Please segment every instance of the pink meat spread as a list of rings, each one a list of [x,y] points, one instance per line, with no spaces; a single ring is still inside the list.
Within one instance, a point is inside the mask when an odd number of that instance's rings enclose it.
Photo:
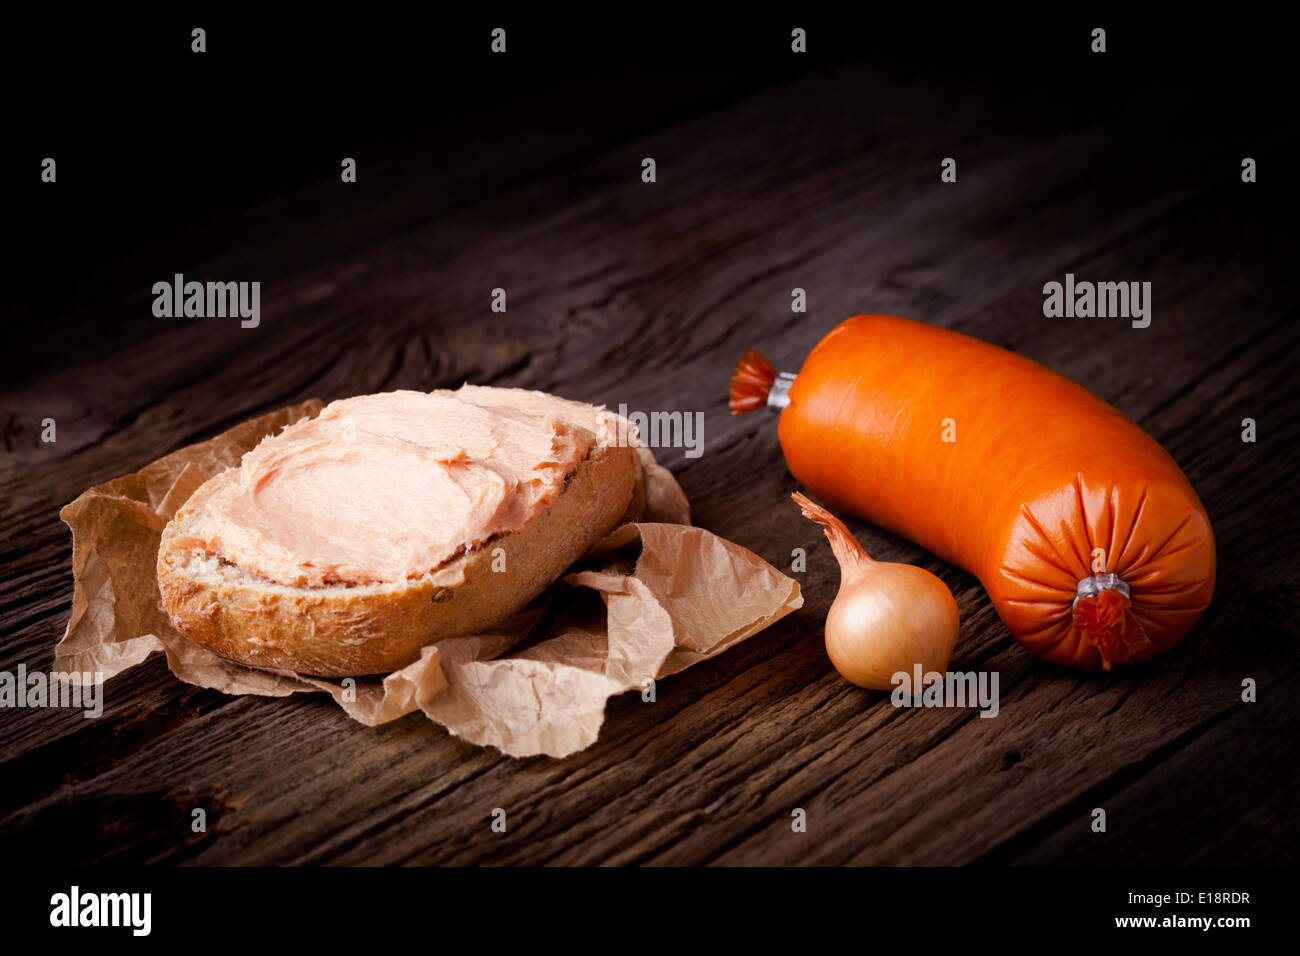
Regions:
[[[558,498],[565,481],[596,443],[627,442],[619,417],[600,408],[533,391],[466,386],[454,391],[397,391],[334,401],[313,419],[301,421],[262,442],[243,457],[236,480],[212,482],[197,493],[193,505],[206,507],[206,517],[176,541],[181,547],[207,552],[273,581],[298,587],[398,582],[424,575],[498,534],[517,530]]]

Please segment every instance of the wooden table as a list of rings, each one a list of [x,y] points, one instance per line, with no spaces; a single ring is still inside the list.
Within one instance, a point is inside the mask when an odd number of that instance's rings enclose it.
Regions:
[[[1291,131],[1160,77],[1090,98],[1087,78],[1062,87],[1051,70],[1029,83],[850,56],[747,80],[720,69],[665,75],[648,88],[630,71],[594,93],[555,88],[361,152],[357,185],[341,185],[333,152],[305,182],[134,249],[71,280],[48,325],[29,300],[10,303],[9,377],[0,404],[6,449],[0,467],[0,669],[48,668],[71,607],[70,538],[56,511],[84,489],[260,413],[308,398],[475,383],[536,388],[616,407],[704,412],[704,455],[660,450],[693,502],[695,521],[788,569],[792,547],[808,548],[805,608],[721,656],[661,682],[653,705],[632,693],[611,701],[599,742],[571,759],[514,759],[455,740],[418,714],[372,730],[351,721],[325,697],[232,698],[177,682],[159,656],[109,682],[103,718],[54,709],[0,711],[0,835],[11,852],[56,847],[64,862],[384,864],[1294,863],[1297,855],[1300,547],[1296,335],[1300,298],[1294,220],[1280,203]],[[1087,675],[1036,662],[1008,635],[974,578],[861,521],[851,526],[875,557],[922,564],[952,586],[963,616],[953,668],[998,670],[1002,711],[991,721],[968,709],[903,710],[838,678],[824,654],[821,621],[839,582],[819,532],[797,513],[771,416],[728,417],[730,365],[751,345],[790,371],[839,319],[862,310],[901,314],[965,332],[1033,357],[1084,383],[1146,427],[1185,468],[1215,523],[1221,574],[1213,606],[1176,650],[1133,670]],[[155,320],[147,288],[178,270],[196,277],[263,281],[260,328],[220,319]],[[1154,319],[1143,331],[1121,321],[1043,318],[1042,285],[1065,276],[1153,283]],[[1241,182],[1241,157],[1258,157],[1260,182]],[[940,183],[940,159],[958,159],[958,182]],[[807,290],[808,313],[791,314],[792,288]],[[57,419],[57,443],[39,441],[44,417]],[[642,158],[657,159],[657,183],[641,182]],[[493,809],[507,809],[508,833],[491,832]],[[207,810],[208,831],[191,833],[191,810]],[[489,309],[496,287],[508,290],[508,312]],[[1257,420],[1258,442],[1240,440],[1245,417]],[[1258,703],[1242,703],[1243,679],[1258,683]],[[1095,807],[1107,810],[1107,833],[1091,832]],[[792,832],[793,809],[807,811],[807,833]]]

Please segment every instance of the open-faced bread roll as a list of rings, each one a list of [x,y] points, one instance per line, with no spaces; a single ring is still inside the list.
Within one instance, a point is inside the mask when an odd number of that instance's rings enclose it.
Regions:
[[[455,391],[399,391],[340,400],[258,444],[241,462],[202,484],[164,529],[156,568],[164,607],[182,634],[223,657],[260,667],[333,677],[389,672],[418,659],[420,647],[448,637],[479,632],[498,624],[534,598],[623,518],[632,518],[645,497],[642,468],[627,421],[603,409],[532,391],[465,386]]]

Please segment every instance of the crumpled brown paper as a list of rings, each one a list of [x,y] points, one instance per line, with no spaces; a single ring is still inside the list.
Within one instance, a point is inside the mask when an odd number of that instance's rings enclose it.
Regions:
[[[91,488],[60,512],[73,533],[74,598],[71,619],[55,654],[54,670],[117,675],[157,651],[165,652],[171,671],[184,682],[229,693],[283,696],[304,691],[326,691],[353,718],[372,727],[419,709],[458,737],[519,757],[542,754],[561,758],[595,742],[609,697],[674,673],[721,652],[803,605],[799,585],[747,550],[689,524],[687,500],[670,472],[655,463],[651,452],[640,448],[647,520],[619,526],[546,593],[492,632],[444,640],[423,649],[421,659],[383,678],[329,679],[254,668],[223,659],[179,634],[162,608],[154,569],[161,531],[201,482],[234,464],[264,437],[322,408],[314,399],[240,425],[208,441],[183,448],[133,473]]]

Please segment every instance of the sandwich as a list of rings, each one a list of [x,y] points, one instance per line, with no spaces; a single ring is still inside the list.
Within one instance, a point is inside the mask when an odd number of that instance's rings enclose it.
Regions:
[[[164,528],[156,563],[163,607],[181,634],[224,658],[264,669],[334,678],[391,672],[419,659],[421,648],[442,639],[489,630],[524,607],[620,522],[640,518],[646,501],[645,456],[628,421],[604,409],[534,391],[468,386],[452,391],[397,391],[338,400],[256,445],[240,462],[203,483]]]

